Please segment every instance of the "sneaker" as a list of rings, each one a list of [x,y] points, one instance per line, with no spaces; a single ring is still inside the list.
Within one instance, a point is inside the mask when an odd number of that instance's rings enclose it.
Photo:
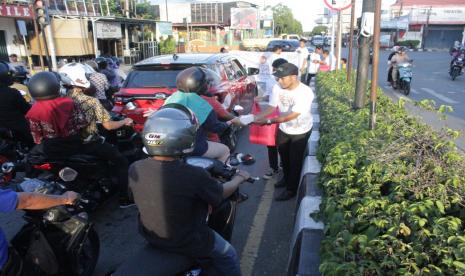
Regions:
[[[127,198],[121,198],[123,199],[119,199],[119,207],[122,209],[129,208],[136,205],[133,200],[131,200]]]
[[[268,180],[273,178],[279,174],[279,170],[275,170],[271,169],[261,178]]]

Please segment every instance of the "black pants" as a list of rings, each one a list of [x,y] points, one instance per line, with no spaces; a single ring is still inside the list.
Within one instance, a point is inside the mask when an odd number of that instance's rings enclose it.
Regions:
[[[270,168],[276,171],[279,169],[278,162],[278,150],[277,146],[267,146],[268,151],[268,155]]]
[[[310,85],[311,79],[317,75],[315,74],[309,74],[311,73],[307,74],[306,84],[309,85]]]
[[[118,182],[119,194],[120,198],[124,198],[128,197],[128,161],[125,156],[122,155],[116,147],[108,143],[102,143],[98,141],[89,143],[83,145],[83,149],[84,153],[95,156],[103,160],[109,161],[113,171],[116,175]]]
[[[278,148],[280,156],[282,161],[284,178],[286,185],[287,190],[291,192],[297,192],[299,184],[302,166],[303,165],[305,149],[310,135],[311,131],[303,134],[297,135],[290,135],[283,132],[280,129],[278,132]]]
[[[31,148],[34,146],[34,142],[32,137],[28,123],[25,121],[20,121],[18,122],[5,123],[0,123],[0,127],[6,128],[12,131],[13,132],[13,136],[14,138],[22,143],[29,148]]]

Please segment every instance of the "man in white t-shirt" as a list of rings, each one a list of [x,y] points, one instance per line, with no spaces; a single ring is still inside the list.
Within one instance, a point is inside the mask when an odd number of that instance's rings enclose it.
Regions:
[[[321,46],[316,46],[315,50],[314,52],[310,54],[309,58],[308,67],[308,71],[307,78],[305,83],[308,85],[310,85],[311,79],[316,76],[316,75],[318,72],[321,59],[321,56],[322,50]]]
[[[281,184],[274,187],[286,187],[286,190],[276,197],[276,200],[281,201],[288,200],[292,198],[296,195],[299,184],[305,149],[310,135],[313,123],[313,118],[311,112],[311,105],[314,98],[314,94],[310,87],[300,82],[298,78],[298,67],[290,63],[285,63],[278,67],[273,75],[277,78],[279,85],[274,86],[269,104],[270,106],[266,111],[256,116],[255,123],[263,125],[279,124],[278,137],[278,149],[282,161],[284,178]],[[271,114],[277,106],[280,113],[279,117],[271,119],[266,119],[267,115]]]
[[[307,67],[307,61],[309,54],[308,50],[305,45],[306,41],[305,39],[300,39],[299,43],[299,47],[294,51],[298,54],[298,60],[299,76],[301,76],[301,82],[305,82]]]

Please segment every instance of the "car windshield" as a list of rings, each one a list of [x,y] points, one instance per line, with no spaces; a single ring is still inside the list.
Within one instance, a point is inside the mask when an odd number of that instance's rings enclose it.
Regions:
[[[188,67],[175,67],[177,68],[169,67],[168,68],[162,67],[152,67],[148,68],[137,69],[129,74],[125,82],[124,87],[127,88],[156,88],[163,87],[172,88],[176,87],[176,78],[179,72]]]

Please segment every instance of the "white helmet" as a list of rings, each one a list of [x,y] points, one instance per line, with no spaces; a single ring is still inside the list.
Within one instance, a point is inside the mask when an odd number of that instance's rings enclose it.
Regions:
[[[88,72],[87,74],[88,69],[82,64],[78,63],[69,63],[60,68],[59,71],[60,75],[67,77],[70,81],[70,85],[87,89],[88,88],[90,87],[90,82],[88,78]]]

